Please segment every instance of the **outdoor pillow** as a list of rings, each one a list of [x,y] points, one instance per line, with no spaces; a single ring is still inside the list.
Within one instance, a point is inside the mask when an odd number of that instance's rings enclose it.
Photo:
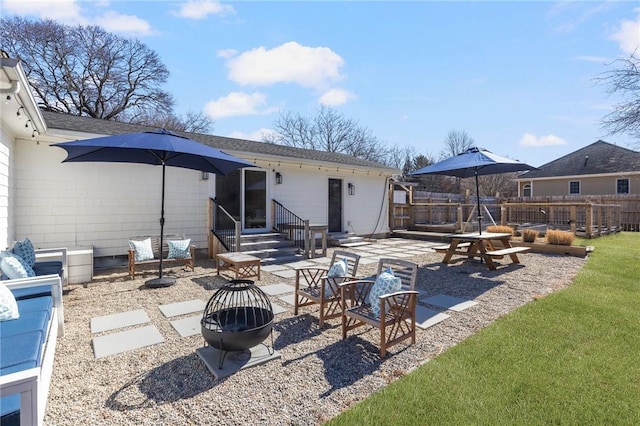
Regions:
[[[154,259],[151,243],[151,239],[147,237],[147,239],[139,241],[133,240],[129,240],[129,244],[131,248],[135,251],[135,261],[138,262]]]
[[[19,314],[17,303],[13,294],[4,284],[0,283],[0,321],[18,319],[20,315]]]
[[[402,286],[400,278],[394,276],[391,270],[388,269],[389,272],[386,271],[381,273],[377,278],[369,294],[369,302],[376,318],[380,318],[380,304],[379,297],[383,295],[396,292],[401,290]]]
[[[327,274],[327,278],[345,277],[347,273],[348,266],[347,265],[347,260],[348,259],[344,258],[336,262],[332,265]],[[324,287],[325,296],[333,296],[333,290],[329,283],[325,282]]]
[[[9,252],[5,252],[0,263],[0,268],[5,275],[10,279],[26,278],[35,276],[35,273],[31,267],[19,256],[15,254]]]
[[[15,243],[11,251],[20,257],[32,268],[35,263],[36,259],[34,246],[33,245],[29,238],[25,238],[24,240],[15,242]]]
[[[191,257],[190,250],[189,251],[190,243],[190,238],[185,240],[171,240],[167,241],[168,247],[168,259],[187,259]]]

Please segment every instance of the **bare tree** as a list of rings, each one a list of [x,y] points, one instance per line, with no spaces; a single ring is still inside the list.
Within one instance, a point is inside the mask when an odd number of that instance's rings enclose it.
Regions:
[[[499,194],[500,197],[512,197],[517,195],[517,184],[515,180],[520,175],[516,172],[514,173],[505,173],[489,175],[479,176],[479,187],[481,195],[493,197]],[[471,185],[475,186],[475,181],[476,180],[470,178],[468,181],[474,181]],[[475,193],[475,187],[472,189]]]
[[[66,26],[52,20],[32,21],[17,17],[1,19],[0,37],[3,49],[13,56],[20,58],[35,95],[44,108],[60,111],[70,114],[122,121],[137,121],[140,116],[171,113],[174,102],[172,96],[160,88],[167,81],[169,73],[157,54],[138,40],[122,38],[112,34],[97,26]]]
[[[282,113],[274,124],[275,132],[262,138],[266,142],[321,151],[342,153],[362,159],[380,162],[386,164],[388,160],[389,148],[372,134],[371,130],[361,126],[357,121],[344,117],[333,109],[323,106],[314,118],[308,118],[289,112]]]
[[[475,145],[475,141],[466,131],[450,130],[446,137],[444,141],[445,148],[441,151],[440,158],[443,159],[457,155],[464,152]]]
[[[171,130],[195,133],[207,134],[212,131],[214,122],[211,117],[201,112],[188,111],[183,118],[172,113],[164,114],[155,113],[150,115],[142,114],[130,122],[137,124],[143,124]]]
[[[601,121],[602,127],[610,132],[609,134],[626,133],[636,138],[640,138],[640,58],[636,50],[629,58],[616,60],[611,64],[619,66],[602,74],[596,81],[607,86],[607,93],[620,95],[623,100],[614,106],[614,110],[603,117]],[[636,144],[640,147],[640,141]]]
[[[466,131],[450,130],[446,137],[444,142],[445,146],[444,150],[441,153],[441,159],[455,156],[464,152],[475,145],[475,141]],[[452,192],[461,193],[462,187],[461,178],[456,177],[454,180],[455,184]],[[450,187],[450,180],[448,180],[446,185]]]

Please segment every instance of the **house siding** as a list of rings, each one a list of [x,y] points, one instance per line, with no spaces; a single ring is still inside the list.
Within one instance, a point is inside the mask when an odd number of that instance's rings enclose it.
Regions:
[[[162,167],[136,164],[92,163],[61,163],[66,156],[64,150],[45,143],[36,144],[32,141],[21,141],[17,146],[15,176],[16,233],[18,238],[29,237],[37,247],[66,246],[93,246],[95,257],[127,254],[128,238],[138,235],[154,235],[160,232],[161,185]],[[212,193],[212,180],[200,180],[201,172],[171,167],[166,167],[165,234],[185,234],[199,247],[206,247],[208,200]]]
[[[14,186],[12,183],[13,155],[13,148],[15,145],[14,137],[2,129],[0,132],[0,222],[0,238],[1,250],[9,246],[15,239],[15,234],[12,217],[14,217],[13,200]]]
[[[616,180],[622,178],[629,178],[629,184],[630,194],[640,194],[640,173],[626,174],[602,176],[590,176],[586,175],[582,176],[565,177],[552,179],[535,179],[531,181],[523,180],[519,182],[519,190],[522,195],[525,184],[532,184],[532,196],[556,196],[569,195],[569,181],[580,181],[580,195],[616,195]]]

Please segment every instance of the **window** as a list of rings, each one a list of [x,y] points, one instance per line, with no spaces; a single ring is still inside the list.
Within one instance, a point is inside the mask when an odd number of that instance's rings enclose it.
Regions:
[[[580,194],[580,182],[578,181],[570,181],[569,184],[569,194]]]
[[[624,178],[622,179],[617,179],[616,182],[616,194],[629,194],[629,180],[628,178]]]
[[[523,187],[523,192],[522,196],[525,197],[531,197],[532,195],[532,188],[531,184],[525,184]]]

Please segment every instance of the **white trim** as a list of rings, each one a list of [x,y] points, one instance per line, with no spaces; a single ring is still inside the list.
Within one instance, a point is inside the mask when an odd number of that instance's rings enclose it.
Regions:
[[[595,174],[573,175],[558,176],[531,178],[520,178],[514,179],[518,182],[531,181],[537,180],[541,181],[546,180],[571,179],[597,178],[604,177],[618,177],[640,175],[640,171],[628,171],[624,172],[607,173]]]

